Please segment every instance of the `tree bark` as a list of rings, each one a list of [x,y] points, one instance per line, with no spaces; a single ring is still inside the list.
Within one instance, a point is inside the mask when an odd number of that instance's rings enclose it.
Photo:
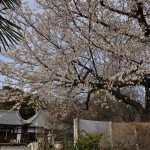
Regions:
[[[140,113],[140,118],[142,122],[150,122],[150,79],[146,77],[145,76],[144,81],[142,84],[145,88],[145,106],[144,111],[141,115]]]
[[[143,122],[150,122],[150,83],[149,85],[147,81],[147,84],[145,86],[145,94],[146,92],[145,97],[145,108],[138,102],[135,100],[133,100],[129,97],[122,94],[121,93],[120,91],[112,90],[111,91],[112,94],[116,96],[115,97],[122,100],[122,102],[128,105],[130,105],[135,108],[135,109],[138,113],[140,117],[140,121]]]
[[[147,84],[145,87],[145,94],[146,92],[145,97],[145,106],[144,113],[141,117],[141,120],[147,122],[149,122],[150,120],[150,84]]]

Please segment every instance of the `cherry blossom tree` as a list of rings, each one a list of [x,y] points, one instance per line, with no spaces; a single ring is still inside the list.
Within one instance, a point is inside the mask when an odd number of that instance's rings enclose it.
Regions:
[[[70,0],[61,0],[57,1],[53,0],[37,0],[35,6],[38,10],[33,11],[28,8],[26,3],[23,7],[23,10],[18,10],[18,15],[15,16],[18,21],[18,25],[21,26],[24,32],[24,41],[12,51],[4,54],[12,60],[10,63],[1,61],[0,70],[1,74],[7,77],[6,79],[9,83],[16,84],[25,88],[37,91],[43,93],[45,97],[51,95],[52,97],[67,96],[71,97],[75,102],[79,101],[85,104],[85,109],[88,109],[90,99],[93,94],[101,89],[106,90],[124,103],[133,107],[139,114],[141,118],[141,121],[150,121],[150,69],[149,65],[150,57],[150,1],[146,0]],[[127,92],[123,92],[125,89],[138,88],[138,87],[142,89],[145,97],[139,101]]]

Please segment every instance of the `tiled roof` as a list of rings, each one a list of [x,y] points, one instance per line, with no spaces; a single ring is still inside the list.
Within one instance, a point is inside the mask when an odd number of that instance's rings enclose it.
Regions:
[[[46,111],[42,111],[42,110],[38,112],[32,117],[27,120],[30,124],[31,122],[31,125],[29,126],[38,127],[49,128],[48,117],[49,116],[47,112]]]
[[[19,114],[18,111],[12,111],[8,112],[8,110],[0,110],[0,125],[21,125],[28,124],[28,121],[23,120]]]
[[[38,112],[32,117],[27,120],[31,125],[29,126],[36,127],[41,127],[47,129],[48,129],[52,128],[52,120],[49,118],[51,118],[48,112],[49,111],[43,110],[41,110]],[[53,122],[53,128],[60,129],[62,129],[65,127],[61,124],[56,124],[56,122]]]

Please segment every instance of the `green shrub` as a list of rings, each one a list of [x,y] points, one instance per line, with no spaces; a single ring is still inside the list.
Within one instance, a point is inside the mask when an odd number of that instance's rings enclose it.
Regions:
[[[99,148],[99,144],[101,139],[103,135],[104,134],[98,133],[94,133],[96,134],[83,132],[86,133],[82,136],[81,136],[79,141],[76,146],[79,150],[97,150]]]
[[[63,150],[99,150],[100,148],[99,149],[99,144],[103,135],[102,133],[86,133],[84,130],[84,133],[81,137],[80,135],[80,139],[79,141],[75,146],[73,142],[65,142],[67,141],[62,142],[63,146]],[[52,150],[54,149],[49,149]]]

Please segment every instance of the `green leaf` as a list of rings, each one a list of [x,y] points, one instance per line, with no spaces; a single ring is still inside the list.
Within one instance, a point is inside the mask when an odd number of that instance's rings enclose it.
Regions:
[[[12,22],[5,18],[1,15],[0,16],[0,45],[1,43],[0,48],[0,52],[2,51],[2,47],[6,52],[8,48],[9,50],[10,48],[10,44],[14,45],[15,44],[21,40],[22,36],[20,33],[21,28]],[[5,14],[4,10],[5,11],[7,9],[12,9],[14,11],[16,7],[20,6],[21,2],[20,0],[0,0],[0,4],[2,8],[0,11],[1,14]]]

